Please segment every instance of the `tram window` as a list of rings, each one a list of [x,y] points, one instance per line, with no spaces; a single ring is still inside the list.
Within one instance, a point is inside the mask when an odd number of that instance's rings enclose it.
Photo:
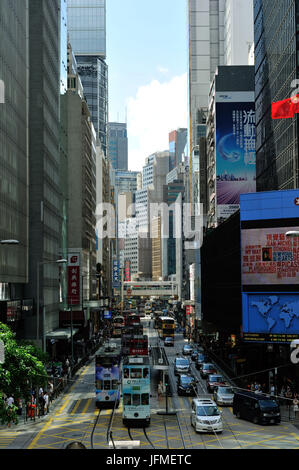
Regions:
[[[112,388],[113,390],[117,390],[118,388],[118,381],[117,380],[113,380],[112,383]]]
[[[124,368],[124,378],[129,378],[129,369],[128,368]]]
[[[141,399],[142,405],[149,405],[149,394],[147,393],[145,393],[141,395]]]
[[[132,401],[133,406],[139,406],[140,404],[140,394],[133,394],[132,396],[132,400],[133,402]]]
[[[111,381],[109,380],[104,380],[104,390],[110,390]]]
[[[134,379],[138,379],[142,378],[142,369],[137,369],[138,368],[134,369],[131,369],[131,378]]]
[[[130,406],[131,404],[131,394],[127,393],[125,393],[123,397],[124,406],[125,405]]]
[[[148,368],[144,368],[143,371],[143,378],[147,378],[148,376],[149,371]]]
[[[103,386],[103,384],[102,380],[97,380],[96,382],[96,386],[97,390],[102,390]]]

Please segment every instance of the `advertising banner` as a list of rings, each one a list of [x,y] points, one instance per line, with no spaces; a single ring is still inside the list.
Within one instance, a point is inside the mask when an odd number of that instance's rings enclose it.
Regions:
[[[277,341],[282,342],[289,342],[295,339],[299,338],[299,297],[297,293],[243,293],[243,336],[246,341],[258,341],[273,342]]]
[[[113,260],[113,270],[112,277],[113,275],[112,284],[113,288],[117,289],[118,288],[120,287],[120,283],[119,268],[119,261],[117,260]]]
[[[80,305],[80,253],[69,253],[68,256],[68,304],[73,306],[76,305]]]
[[[126,282],[130,282],[131,280],[131,264],[130,260],[125,260],[124,267],[124,281]]]
[[[222,95],[216,94],[216,184],[217,206],[217,218],[226,218],[233,214],[239,207],[241,193],[250,193],[256,191],[256,156],[255,147],[256,143],[255,124],[255,102],[250,100],[252,93],[243,93],[241,98],[245,101],[240,101],[240,94],[228,93],[220,93]]]
[[[288,231],[295,230],[299,230],[299,227],[282,227],[278,228],[263,228],[242,230],[242,285],[283,284],[299,284],[299,238],[289,238],[285,235]]]

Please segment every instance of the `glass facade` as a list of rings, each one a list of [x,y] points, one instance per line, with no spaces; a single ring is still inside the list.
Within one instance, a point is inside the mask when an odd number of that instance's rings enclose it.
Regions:
[[[108,123],[108,157],[111,162],[113,168],[115,169],[128,170],[128,150],[127,127],[127,123]]]
[[[68,22],[69,38],[73,48],[75,55],[90,55],[106,57],[106,0],[68,0]]]
[[[104,60],[95,56],[76,56],[78,72],[81,79],[84,91],[84,96],[87,102],[91,114],[91,118],[97,135],[101,143],[104,154],[107,155],[107,132],[108,110],[108,67]]]
[[[298,0],[273,0],[255,0],[254,5],[255,66],[256,120],[256,153],[257,191],[284,190],[298,187],[298,119],[296,114],[294,119],[287,119],[271,120],[271,103],[290,97],[293,91],[292,81],[298,77],[298,32],[299,18],[298,14],[299,6]]]
[[[0,239],[16,239],[21,243],[17,246],[0,246],[1,282],[24,283],[28,282],[28,190],[29,186],[28,173],[28,69],[29,65],[28,58],[28,0],[21,1],[17,0],[0,0],[0,79],[3,86],[3,94],[4,102],[0,102],[0,157],[1,173],[0,196]]]

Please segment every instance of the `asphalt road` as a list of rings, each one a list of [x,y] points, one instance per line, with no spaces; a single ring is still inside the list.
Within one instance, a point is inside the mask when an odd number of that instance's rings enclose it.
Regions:
[[[68,392],[57,401],[50,414],[34,424],[20,425],[9,428],[0,427],[0,449],[61,449],[74,440],[83,442],[87,448],[108,449],[107,431],[112,430],[113,441],[121,441],[138,440],[142,449],[258,449],[299,449],[299,432],[292,424],[283,422],[279,425],[269,425],[265,426],[257,425],[247,421],[238,419],[234,416],[230,407],[222,407],[223,415],[224,429],[222,434],[210,433],[206,434],[196,433],[190,422],[190,413],[192,398],[178,396],[176,392],[176,378],[173,372],[173,361],[177,354],[181,355],[182,348],[186,341],[181,334],[176,334],[175,346],[165,349],[170,364],[169,374],[173,392],[173,396],[168,399],[169,410],[176,410],[176,415],[165,416],[157,413],[165,408],[165,398],[157,398],[157,378],[152,371],[151,396],[151,424],[146,430],[140,429],[128,429],[122,425],[122,405],[116,410],[111,423],[111,410],[97,410],[95,406],[94,379],[94,361],[81,370],[80,375]],[[207,394],[206,384],[192,363],[192,372],[198,380],[198,395]],[[159,341],[155,329],[148,330],[150,341],[154,346]],[[146,326],[147,322],[143,320]]]

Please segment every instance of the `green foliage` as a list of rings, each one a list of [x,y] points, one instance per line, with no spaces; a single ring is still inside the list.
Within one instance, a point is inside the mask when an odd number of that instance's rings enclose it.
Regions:
[[[19,342],[15,339],[15,335],[6,324],[0,323],[0,338],[3,342],[5,347],[5,360],[4,364],[0,364],[0,391],[8,395],[13,394],[15,401],[19,398],[29,399],[31,389],[41,386],[45,386],[47,382],[47,373],[44,364],[47,361],[48,357],[34,345],[28,342],[23,341]],[[13,406],[10,417],[8,411],[0,398],[1,403],[0,408],[0,420],[7,422],[13,415],[13,421],[18,416],[14,414],[16,410]]]

